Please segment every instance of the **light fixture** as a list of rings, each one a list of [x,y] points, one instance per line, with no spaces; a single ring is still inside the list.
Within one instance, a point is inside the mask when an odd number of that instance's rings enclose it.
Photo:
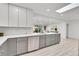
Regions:
[[[79,3],[73,3],[71,4],[70,4],[60,9],[56,10],[56,12],[61,13],[65,12],[74,8],[78,7],[79,5]]]

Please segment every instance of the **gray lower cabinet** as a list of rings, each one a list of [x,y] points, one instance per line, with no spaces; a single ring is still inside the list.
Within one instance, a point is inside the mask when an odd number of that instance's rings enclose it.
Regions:
[[[27,41],[28,43],[27,38],[23,37],[24,38],[11,38],[9,39],[5,42],[3,42],[5,43],[0,46],[0,55],[3,56],[11,56],[20,54],[24,53],[28,51],[28,45]]]
[[[50,46],[52,43],[52,38],[53,40],[51,33],[50,35],[46,35],[46,46]]]
[[[50,44],[52,45],[57,43],[57,39],[56,36],[57,34],[52,35],[51,33],[51,41],[50,39],[51,43]]]
[[[48,35],[33,36],[25,37],[14,38],[10,38],[6,41],[0,46],[0,56],[11,56],[20,54],[32,51],[36,50],[40,48],[41,48],[55,44],[60,42],[60,34],[50,34]]]
[[[55,34],[55,39],[56,43],[59,43],[60,41],[60,34]]]
[[[42,48],[46,46],[46,36],[44,35],[40,36],[39,37],[39,48]]]
[[[51,35],[46,35],[46,46],[49,46],[57,43],[60,42],[59,36],[60,38],[59,34],[53,34],[55,35],[49,34]]]
[[[8,50],[7,52],[8,48],[8,44],[7,46],[8,41],[5,41],[7,42],[3,42],[5,43],[1,45],[0,48],[0,56],[7,56]]]
[[[17,39],[15,38],[11,38],[9,39],[8,40],[8,44],[7,42],[8,49],[7,47],[8,51],[7,50],[8,54],[6,54],[10,56],[17,55]]]
[[[0,47],[0,55],[3,56],[9,56],[16,55],[17,54],[16,43],[16,38],[11,38],[9,39],[3,43]]]
[[[28,37],[28,52],[31,51],[38,49],[39,49],[39,36],[31,36],[33,37]]]
[[[28,51],[28,42],[27,37],[20,37],[22,38],[17,38],[17,54],[27,53],[26,52]]]

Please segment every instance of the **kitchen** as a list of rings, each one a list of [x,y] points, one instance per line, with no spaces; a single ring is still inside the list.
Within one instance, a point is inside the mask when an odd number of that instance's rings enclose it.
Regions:
[[[63,17],[63,14],[60,14],[56,12],[56,10],[62,7],[71,4],[69,3],[61,3],[57,4],[59,3],[41,4],[43,3],[39,4],[32,4],[24,3],[25,4],[21,3],[3,3],[1,4],[0,2],[0,37],[1,35],[0,40],[0,56],[17,56],[30,53],[40,50],[44,48],[50,47],[51,46],[60,44],[60,42],[67,38],[67,23],[66,21],[61,19],[61,21],[59,17]],[[52,16],[51,9],[49,8],[52,8],[52,5],[55,11],[53,13],[55,12],[56,14],[53,15],[55,17],[50,17]],[[43,9],[47,9],[45,11],[39,8],[41,6],[40,5],[44,7]],[[40,9],[41,12],[39,12],[39,9]],[[38,8],[37,9],[37,10],[34,9]],[[58,18],[56,18],[57,15]],[[37,5],[37,7],[35,6]],[[49,15],[51,16],[48,16]]]

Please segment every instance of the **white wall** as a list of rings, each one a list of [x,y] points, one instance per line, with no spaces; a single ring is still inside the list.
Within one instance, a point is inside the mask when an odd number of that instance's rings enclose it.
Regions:
[[[3,32],[5,36],[6,35],[13,35],[22,34],[26,34],[27,33],[28,34],[33,33],[32,28],[31,27],[25,28],[18,28],[12,27],[14,28],[10,27],[12,28],[7,27],[9,28],[5,27],[0,27],[0,32]]]
[[[53,24],[49,25],[46,27],[47,32],[48,31],[50,31],[52,27]]]
[[[68,36],[70,38],[74,38],[79,39],[79,20],[73,20],[75,21],[70,21],[69,23]]]
[[[33,16],[33,21],[31,21],[35,23],[33,24],[44,25],[49,25],[53,23],[59,23],[63,21],[55,18],[49,17],[36,13],[34,13]]]

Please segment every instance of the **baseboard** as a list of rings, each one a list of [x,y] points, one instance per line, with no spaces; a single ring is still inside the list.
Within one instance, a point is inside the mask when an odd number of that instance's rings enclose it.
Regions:
[[[79,39],[79,38],[69,37],[67,38],[70,39]]]

